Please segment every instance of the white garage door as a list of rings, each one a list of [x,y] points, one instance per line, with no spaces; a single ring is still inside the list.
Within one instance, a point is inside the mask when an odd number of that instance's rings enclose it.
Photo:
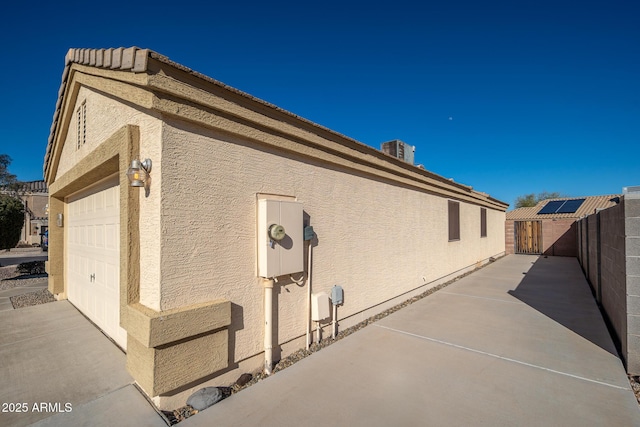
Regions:
[[[118,344],[126,350],[127,332],[119,326],[119,213],[119,188],[117,176],[88,190],[67,199],[68,207],[65,227],[67,235],[66,258],[66,274],[68,286],[68,297],[71,302]]]

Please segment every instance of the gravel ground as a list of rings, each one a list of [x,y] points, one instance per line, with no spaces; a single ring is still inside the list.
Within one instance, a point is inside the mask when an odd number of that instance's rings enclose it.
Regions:
[[[637,400],[640,405],[640,377],[638,376],[629,376],[629,379],[632,390],[633,390]]]
[[[24,294],[16,296],[10,298],[12,304],[15,310],[16,309],[36,305],[43,304],[56,301],[54,297],[47,289],[42,289],[42,290],[34,292]]]
[[[22,287],[29,287],[46,285],[48,278],[48,274],[30,275],[21,275],[16,272],[16,265],[11,266],[0,267],[0,291]],[[55,301],[54,297],[47,289],[31,292],[9,298],[14,308],[14,309],[46,303]]]
[[[0,267],[0,281],[18,276],[18,273],[15,272],[17,266],[15,265],[12,265],[8,266]]]

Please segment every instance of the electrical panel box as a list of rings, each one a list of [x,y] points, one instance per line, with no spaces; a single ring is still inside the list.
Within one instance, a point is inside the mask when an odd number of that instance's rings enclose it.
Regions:
[[[257,243],[258,247],[257,254],[257,275],[266,278],[271,278],[300,272],[304,271],[303,211],[302,203],[292,200],[258,199],[257,220]]]
[[[323,292],[319,292],[321,293],[312,294],[311,315],[312,321],[320,321],[325,319],[330,316],[330,311],[329,296]]]
[[[343,304],[343,288],[338,285],[334,285],[331,291],[331,300],[333,305],[339,305]]]

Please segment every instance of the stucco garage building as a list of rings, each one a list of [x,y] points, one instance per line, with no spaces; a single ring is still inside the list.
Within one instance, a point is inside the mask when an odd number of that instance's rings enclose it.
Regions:
[[[162,407],[176,407],[189,392],[205,384],[228,385],[242,372],[254,370],[265,364],[264,330],[272,331],[274,360],[306,345],[308,282],[298,283],[311,264],[313,292],[329,292],[334,285],[343,286],[345,299],[337,314],[342,329],[504,253],[505,203],[392,157],[179,65],[152,51],[134,48],[120,49],[72,49],[68,53],[44,164],[45,177],[50,190],[50,218],[63,214],[62,226],[50,226],[49,290],[60,298],[68,298],[127,352],[128,368],[141,387]],[[153,164],[144,188],[131,187],[126,173],[134,161],[149,158]],[[265,286],[273,286],[273,322],[265,328]],[[311,262],[302,226],[314,228]],[[277,211],[286,231],[272,229],[270,215]],[[283,258],[271,265],[272,251],[281,251]],[[276,283],[258,276],[280,275]]]

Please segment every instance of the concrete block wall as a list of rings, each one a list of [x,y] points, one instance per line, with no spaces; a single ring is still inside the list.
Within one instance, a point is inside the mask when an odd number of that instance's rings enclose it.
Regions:
[[[580,261],[582,267],[586,275],[586,270],[588,267],[588,258],[587,256],[588,244],[587,221],[579,221],[578,226],[580,239],[580,243],[578,251],[578,257]]]
[[[631,373],[636,374],[640,373],[640,260],[640,195],[626,195],[624,199],[625,245],[626,292],[627,319],[627,370]]]
[[[601,250],[600,285],[600,302],[614,330],[623,355],[626,353],[627,342],[626,337],[626,292],[624,244],[624,200],[618,205],[596,214],[600,217],[600,246]],[[593,244],[598,241],[596,235],[589,235],[589,245],[588,250],[589,254],[597,252],[597,247]],[[588,275],[590,282],[596,280],[594,276]],[[594,271],[589,264],[588,273]]]
[[[618,205],[588,216],[578,221],[578,259],[599,303],[614,331],[614,337],[620,350],[628,372],[633,375],[640,375],[640,195],[631,194],[623,197]]]
[[[562,219],[546,220],[542,222],[543,242],[543,251],[544,255],[557,256],[576,256],[576,230],[575,219],[571,218],[569,219]]]
[[[599,233],[600,221],[600,217],[597,215],[591,215],[585,219],[585,224],[586,232],[585,234],[589,236],[589,244],[594,250],[589,251],[586,255],[588,258],[587,266],[585,267],[587,270],[587,276],[595,296],[600,302],[601,296],[600,277],[601,249],[601,245]]]
[[[505,254],[515,254],[515,230],[514,221],[505,221]]]

